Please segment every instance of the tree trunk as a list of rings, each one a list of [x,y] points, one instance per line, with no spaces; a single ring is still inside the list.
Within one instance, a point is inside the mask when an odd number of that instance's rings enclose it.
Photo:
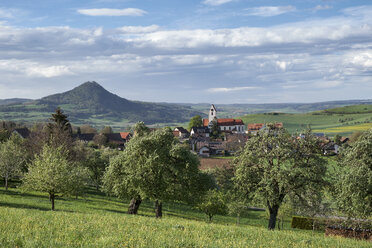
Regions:
[[[274,230],[276,225],[276,221],[279,208],[279,205],[275,205],[271,207],[269,207],[269,209],[270,217],[268,227],[269,230]]]
[[[240,213],[238,213],[237,216],[237,225],[240,225]]]
[[[55,207],[55,195],[54,194],[50,194],[50,198],[52,205],[52,211],[54,211]]]
[[[7,192],[8,188],[8,178],[6,175],[5,180],[5,189]]]
[[[156,218],[162,218],[162,202],[158,200],[156,200],[155,203],[155,208]]]
[[[137,198],[132,198],[132,199],[128,208],[128,212],[126,213],[131,214],[137,214],[139,208],[142,201],[141,197],[139,196],[135,197]]]
[[[212,222],[213,215],[211,214],[208,215],[209,219],[209,222]]]

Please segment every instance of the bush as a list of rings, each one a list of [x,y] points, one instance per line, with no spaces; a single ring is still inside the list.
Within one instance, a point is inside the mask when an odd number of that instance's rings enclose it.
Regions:
[[[292,218],[291,227],[294,228],[308,230],[325,230],[326,226],[326,220],[323,218],[317,218],[298,216],[293,216]]]
[[[314,219],[309,217],[295,216],[292,217],[291,228],[303,229],[307,230],[311,230],[313,229],[313,225]]]

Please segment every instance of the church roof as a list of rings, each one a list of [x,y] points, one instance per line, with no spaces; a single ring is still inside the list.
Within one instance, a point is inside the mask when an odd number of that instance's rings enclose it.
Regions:
[[[244,125],[243,121],[240,119],[224,118],[220,118],[222,119],[217,119],[217,122],[218,126],[231,126],[240,125]],[[209,122],[209,120],[207,119],[203,119],[203,126],[208,126]]]

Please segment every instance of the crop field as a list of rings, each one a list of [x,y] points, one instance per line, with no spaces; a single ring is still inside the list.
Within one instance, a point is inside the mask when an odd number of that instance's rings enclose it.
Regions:
[[[282,122],[285,128],[291,133],[300,132],[309,126],[311,127],[314,132],[323,132],[332,136],[332,135],[339,134],[348,135],[356,131],[361,131],[368,130],[372,124],[372,113],[363,113],[349,114],[351,113],[342,114],[318,112],[312,112],[314,113],[298,114],[289,114],[277,113],[257,114],[247,115],[240,117],[244,122],[245,124],[252,123]]]
[[[322,232],[318,232],[289,229],[289,221],[285,222],[284,230],[278,231],[267,231],[266,226],[265,212],[252,211],[243,217],[241,224],[237,227],[234,216],[216,216],[213,223],[207,223],[203,214],[192,208],[182,203],[164,203],[164,219],[155,219],[151,202],[146,202],[140,206],[139,216],[126,215],[127,202],[92,191],[77,199],[66,197],[56,200],[56,211],[50,211],[50,202],[45,194],[33,192],[22,192],[18,189],[11,188],[8,192],[0,189],[0,247],[370,247],[370,242],[334,237],[325,237]]]

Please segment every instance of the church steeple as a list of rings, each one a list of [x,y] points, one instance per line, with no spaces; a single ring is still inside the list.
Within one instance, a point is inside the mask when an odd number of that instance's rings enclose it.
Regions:
[[[216,117],[217,119],[217,111],[214,105],[212,104],[209,111],[209,119],[208,117],[209,122],[213,121]]]

